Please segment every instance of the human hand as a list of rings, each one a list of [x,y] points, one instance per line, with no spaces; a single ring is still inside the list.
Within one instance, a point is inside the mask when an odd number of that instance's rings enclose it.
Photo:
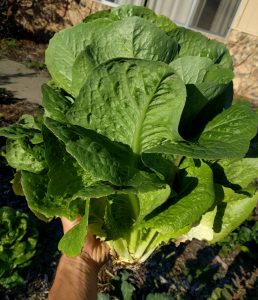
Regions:
[[[69,257],[64,255],[60,258],[54,282],[50,290],[48,300],[64,300],[68,299],[73,300],[84,300],[86,299],[97,300],[97,278],[99,270],[107,261],[109,257],[109,250],[107,245],[88,232],[85,243],[80,255],[73,257]],[[79,223],[80,219],[78,218],[73,221],[69,221],[65,217],[61,218],[64,234],[74,226]]]
[[[106,243],[96,238],[92,233],[88,232],[83,249],[82,250],[80,256],[83,260],[88,261],[90,260],[96,267],[98,269],[99,269],[108,261],[109,257],[109,249]],[[75,225],[79,223],[80,219],[81,218],[76,218],[75,220],[71,221],[64,217],[62,217],[61,220],[63,228],[64,233],[65,233],[75,226]]]

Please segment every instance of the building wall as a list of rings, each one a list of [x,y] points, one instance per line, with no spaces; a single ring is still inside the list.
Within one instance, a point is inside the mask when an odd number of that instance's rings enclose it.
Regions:
[[[229,35],[227,41],[227,45],[231,54],[233,58],[234,64],[234,70],[235,74],[234,83],[234,90],[236,94],[249,98],[255,107],[258,107],[258,37],[235,29],[233,29]]]
[[[256,0],[242,0],[241,4],[238,10],[237,14],[233,23],[232,28],[237,30],[243,32],[256,36],[258,36],[258,1]]]
[[[230,32],[227,38],[226,43],[233,58],[235,74],[234,85],[234,89],[236,94],[249,98],[255,107],[258,107],[258,0],[243,0],[234,21]]]

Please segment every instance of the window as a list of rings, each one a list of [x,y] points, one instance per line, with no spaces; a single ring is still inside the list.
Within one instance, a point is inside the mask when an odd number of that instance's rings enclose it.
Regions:
[[[210,33],[224,37],[226,36],[229,30],[235,16],[241,0],[108,0],[116,5],[127,4],[143,5],[148,7],[153,10],[158,14],[165,15],[178,24],[181,25],[199,30],[206,31]]]
[[[220,36],[226,36],[229,30],[235,16],[238,8],[241,1],[239,0],[207,0],[203,1],[198,1],[195,12],[192,19],[190,23],[190,27],[207,31]]]

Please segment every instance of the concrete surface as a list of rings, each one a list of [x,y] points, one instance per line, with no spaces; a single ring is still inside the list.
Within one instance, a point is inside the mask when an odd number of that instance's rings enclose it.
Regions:
[[[27,100],[34,103],[41,103],[41,85],[46,82],[50,80],[50,78],[46,71],[37,71],[28,68],[22,64],[11,60],[5,59],[0,59],[0,88],[4,88],[7,90],[12,92],[15,98]]]

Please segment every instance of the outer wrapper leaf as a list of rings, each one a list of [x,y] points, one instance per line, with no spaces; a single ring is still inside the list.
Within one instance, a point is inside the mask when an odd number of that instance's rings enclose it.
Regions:
[[[257,178],[258,178],[258,158],[244,158],[242,159],[226,160],[222,160],[218,162],[218,163],[222,168],[227,180],[228,181],[232,184],[237,185],[241,188],[244,189]]]
[[[154,229],[163,234],[170,234],[173,238],[173,234],[179,231],[179,230],[200,220],[201,216],[213,205],[215,198],[212,171],[206,163],[200,162],[200,166],[190,166],[186,168],[187,176],[183,177],[181,190],[185,190],[182,195],[175,199],[175,203],[171,203],[171,205],[163,211],[157,211],[157,215],[155,215],[155,211],[145,219],[148,219],[144,225],[145,227]]]
[[[182,82],[171,70],[167,65],[159,62],[152,62],[143,60],[122,59],[110,61],[94,69],[90,75],[71,109],[66,116],[72,124],[93,130],[111,139],[130,146],[135,154],[140,154],[143,149],[149,148],[153,145],[158,145],[165,139],[180,139],[178,132],[178,126],[186,98],[185,88]]]
[[[179,27],[170,31],[168,34],[177,41],[180,46],[179,52],[177,57],[194,56],[207,57],[213,60],[214,64],[215,63],[221,62],[222,67],[227,68],[232,68],[232,60],[227,50],[225,45],[214,40],[210,40],[206,37],[200,33],[192,31],[183,27]]]
[[[257,204],[258,196],[258,191],[252,196],[236,193],[231,189],[220,186],[217,186],[216,196],[218,203],[218,209],[214,225],[214,237],[211,243],[214,243],[221,240],[240,225],[248,218]]]
[[[175,142],[165,142],[161,145],[147,150],[148,153],[164,153],[182,155],[195,158],[199,158],[211,160],[240,158],[244,156],[248,149],[250,141],[255,135],[257,131],[257,119],[256,115],[252,110],[250,106],[245,103],[240,103],[234,105],[217,116],[210,122],[205,127],[197,143],[194,143],[185,141]]]
[[[147,20],[155,25],[162,30],[166,32],[168,32],[174,29],[178,26],[174,23],[168,18],[164,16],[159,16],[154,13],[154,12],[147,8],[142,6],[127,5],[123,5],[118,7],[117,7],[107,10],[99,11],[91,15],[86,17],[84,20],[85,23],[87,23],[100,18],[106,18],[112,20],[121,20],[125,19],[129,17],[136,16]]]
[[[72,67],[78,54],[85,49],[85,47],[91,43],[92,36],[110,23],[110,21],[106,19],[102,20],[101,19],[96,21],[89,24],[81,23],[71,28],[65,29],[59,32],[50,40],[49,45],[46,51],[46,63],[48,70],[50,73],[57,86],[64,89],[67,92],[73,95],[72,84]]]

